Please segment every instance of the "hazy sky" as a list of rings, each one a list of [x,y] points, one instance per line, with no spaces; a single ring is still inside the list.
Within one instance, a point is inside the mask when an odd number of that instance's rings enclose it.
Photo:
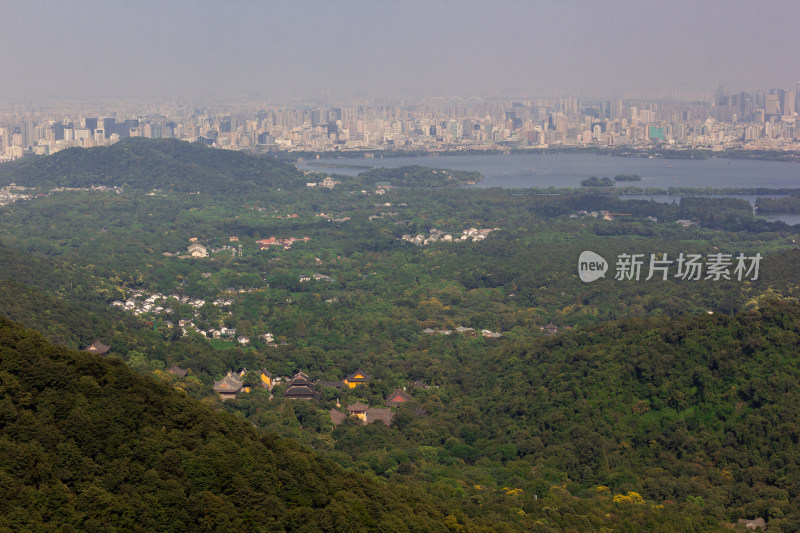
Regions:
[[[800,0],[632,1],[326,1],[188,1],[172,0],[36,1],[0,0],[0,101],[63,98],[170,97],[239,97],[280,98],[310,95],[337,97],[364,96],[497,96],[563,93],[604,95],[666,88],[710,90],[721,83],[733,90],[794,86],[800,77],[798,30]]]

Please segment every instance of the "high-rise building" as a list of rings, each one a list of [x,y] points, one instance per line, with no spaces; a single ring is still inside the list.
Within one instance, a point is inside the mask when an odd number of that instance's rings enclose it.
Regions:
[[[52,128],[54,136],[54,140],[64,140],[64,127],[63,123],[57,122],[52,125]]]
[[[782,115],[781,104],[781,95],[776,92],[766,95],[765,105],[764,106],[766,116],[775,115]]]
[[[794,91],[786,90],[783,94],[782,112],[784,117],[790,117],[794,115],[795,111],[795,95]]]
[[[623,118],[623,105],[621,97],[611,101],[610,116],[612,120],[616,119]]]
[[[461,124],[456,120],[451,120],[447,122],[447,133],[451,140],[458,140],[461,136]]]
[[[745,93],[741,93],[740,97],[739,106],[740,116],[746,120],[751,120],[753,111],[753,100],[750,94]]]
[[[116,132],[116,123],[115,118],[102,118],[103,129],[105,133],[105,139],[111,138],[109,137]]]
[[[800,81],[798,81],[796,85],[795,94],[795,110],[796,112],[800,112]]]

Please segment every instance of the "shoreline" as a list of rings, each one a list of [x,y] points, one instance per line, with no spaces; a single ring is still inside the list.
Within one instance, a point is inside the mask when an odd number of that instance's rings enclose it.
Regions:
[[[486,150],[444,150],[434,151],[412,150],[389,150],[371,149],[347,151],[313,152],[268,152],[280,159],[310,166],[320,159],[359,159],[413,157],[464,156],[492,155],[499,156],[540,154],[544,155],[559,154],[578,154],[607,155],[613,157],[679,160],[729,159],[800,163],[800,151],[730,149],[725,150],[699,149],[673,149],[661,147],[636,148],[624,147],[615,149],[595,147],[577,147],[519,148],[515,147]],[[374,168],[368,165],[330,165],[335,167],[350,168]]]

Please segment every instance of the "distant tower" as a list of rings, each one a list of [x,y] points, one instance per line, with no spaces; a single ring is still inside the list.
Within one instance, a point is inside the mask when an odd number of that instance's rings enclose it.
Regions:
[[[794,115],[795,111],[795,95],[794,91],[787,90],[783,94],[783,98],[782,111],[784,117],[790,117]]]
[[[756,96],[756,106],[763,109],[765,106],[766,97],[764,91],[757,91]]]
[[[796,85],[795,96],[795,110],[797,113],[799,109],[800,111],[800,81],[798,81]]]
[[[610,119],[616,119],[623,118],[623,104],[621,98],[617,98],[611,102],[611,114]]]
[[[782,113],[781,107],[782,101],[782,96],[776,92],[766,95],[765,107],[764,105],[765,113],[767,116],[774,115],[781,115]]]

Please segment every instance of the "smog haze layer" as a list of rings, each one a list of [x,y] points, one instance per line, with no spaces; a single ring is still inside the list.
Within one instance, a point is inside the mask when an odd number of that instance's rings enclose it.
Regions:
[[[309,2],[105,2],[84,0],[76,2],[6,3],[0,26],[6,45],[0,51],[4,82],[0,101],[25,102],[49,99],[140,98],[264,98],[276,100],[303,97],[337,100],[368,97],[421,98],[436,96],[509,97],[519,95],[684,95],[711,90],[721,84],[736,90],[794,86],[800,72],[800,59],[791,43],[800,5],[795,1],[657,2],[611,1],[532,2],[512,1],[488,2]]]

